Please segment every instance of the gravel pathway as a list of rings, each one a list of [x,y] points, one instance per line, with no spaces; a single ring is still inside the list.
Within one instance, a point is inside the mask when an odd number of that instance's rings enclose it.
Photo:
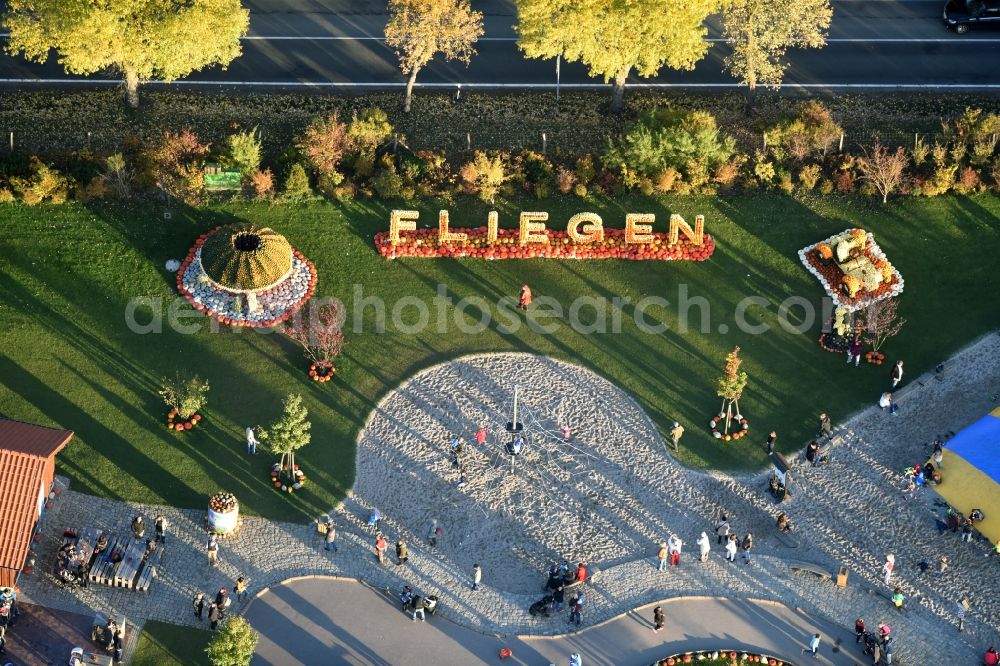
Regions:
[[[461,624],[496,634],[557,634],[568,630],[563,619],[535,620],[525,610],[540,594],[544,568],[551,559],[584,560],[600,572],[589,587],[584,625],[602,621],[649,602],[673,596],[705,595],[778,600],[847,626],[859,615],[872,625],[883,619],[893,627],[900,663],[976,663],[986,644],[1000,644],[1000,560],[984,558],[985,544],[962,544],[956,535],[937,536],[933,491],[909,500],[898,488],[899,470],[922,459],[934,434],[960,430],[996,405],[989,400],[1000,381],[1000,337],[991,334],[952,358],[941,378],[917,378],[898,394],[900,416],[890,417],[872,407],[839,427],[830,465],[794,468],[793,499],[778,507],[766,492],[766,474],[734,476],[693,472],[675,463],[648,419],[622,391],[587,370],[546,358],[515,354],[466,357],[422,371],[382,401],[359,438],[357,482],[338,516],[340,553],[326,554],[313,526],[245,518],[239,534],[223,541],[220,567],[210,569],[204,560],[203,511],[135,505],[64,491],[45,520],[36,574],[22,578],[23,594],[32,602],[75,610],[114,610],[138,622],[149,618],[193,625],[189,601],[196,588],[208,592],[248,575],[253,592],[295,575],[326,574],[352,577],[395,590],[406,584],[441,597],[442,614]],[[161,512],[172,522],[165,561],[149,595],[99,586],[71,592],[57,589],[48,573],[64,527],[86,524],[124,532],[137,510],[151,518]],[[727,564],[716,545],[707,564],[694,561],[695,541],[721,508],[728,512],[738,533],[755,533],[753,564]],[[469,435],[483,422],[490,424],[494,452],[513,384],[520,386],[528,444],[511,473],[509,456],[482,451]],[[391,542],[401,537],[409,541],[410,561],[406,566],[378,565],[371,554],[371,533],[365,525],[372,505],[386,515],[381,527]],[[831,568],[842,563],[851,570],[848,589],[840,589],[811,575],[790,573],[788,560],[806,560]],[[884,595],[890,591],[881,583],[880,564],[889,552],[896,554],[897,580],[909,598],[908,610],[900,616]],[[676,533],[686,543],[683,566],[657,573],[653,558],[659,542]],[[457,489],[448,444],[455,430],[467,434],[463,466],[469,483]],[[777,536],[772,524],[779,510],[790,514],[799,544]],[[951,568],[940,578],[915,567],[922,559],[935,562],[940,553],[951,556]],[[957,633],[953,609],[961,597],[972,603],[964,634]],[[431,549],[424,539],[432,518],[445,530],[437,548]],[[483,586],[475,592],[468,587],[473,562],[483,565]],[[573,428],[572,442],[563,447],[559,426]]]

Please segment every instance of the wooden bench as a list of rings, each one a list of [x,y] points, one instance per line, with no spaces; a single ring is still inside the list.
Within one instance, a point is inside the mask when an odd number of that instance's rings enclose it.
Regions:
[[[140,566],[142,565],[142,558],[146,548],[144,540],[132,539],[123,555],[123,559],[117,566],[112,581],[112,585],[116,587],[132,588]]]
[[[162,546],[155,550],[146,563],[142,567],[136,580],[135,587],[138,591],[148,592],[150,584],[157,575],[156,567],[162,559],[164,552],[164,547]]]
[[[813,574],[825,580],[833,580],[833,573],[823,566],[812,563],[800,561],[790,561],[789,566],[790,570],[804,572]]]

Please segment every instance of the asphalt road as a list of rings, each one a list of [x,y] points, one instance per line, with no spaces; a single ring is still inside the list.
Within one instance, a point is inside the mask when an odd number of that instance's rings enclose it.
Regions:
[[[786,87],[844,88],[1000,88],[1000,77],[995,74],[1000,58],[1000,32],[971,32],[961,37],[944,28],[941,21],[942,0],[836,0],[828,45],[822,50],[794,50],[787,55],[792,64],[786,76]],[[367,0],[248,0],[252,25],[241,56],[226,71],[216,67],[193,74],[184,81],[189,85],[229,84],[270,86],[381,87],[404,84],[394,55],[380,38],[386,20],[384,3]],[[507,0],[474,1],[473,5],[484,12],[486,33],[470,66],[435,61],[419,74],[418,87],[494,87],[554,87],[556,80],[555,61],[525,60],[516,46],[514,2]],[[714,40],[706,58],[691,72],[664,70],[654,78],[632,77],[630,85],[710,87],[724,88],[737,85],[721,64],[729,48],[719,38],[718,21],[711,22],[709,39]],[[28,80],[51,82],[81,79],[66,74],[53,56],[45,65],[32,64],[5,54],[0,57],[0,80],[7,83]],[[578,63],[561,63],[560,83],[568,88],[601,85]],[[113,74],[88,79],[117,79]]]
[[[667,621],[661,633],[652,632],[653,603],[599,625],[572,632],[562,612],[547,621],[566,625],[567,633],[562,636],[497,638],[454,624],[440,616],[431,616],[425,623],[415,622],[401,612],[397,601],[352,580],[317,577],[290,580],[272,587],[252,602],[244,615],[260,636],[252,666],[295,666],[311,664],[386,665],[411,663],[419,665],[466,666],[501,664],[520,666],[566,665],[572,653],[581,653],[585,666],[645,666],[664,656],[695,650],[748,650],[794,660],[800,658],[806,642],[816,631],[822,635],[818,656],[807,661],[818,666],[852,666],[864,659],[850,632],[795,609],[771,602],[704,598],[683,598],[661,601]],[[513,650],[513,657],[501,663],[497,655],[503,646]]]

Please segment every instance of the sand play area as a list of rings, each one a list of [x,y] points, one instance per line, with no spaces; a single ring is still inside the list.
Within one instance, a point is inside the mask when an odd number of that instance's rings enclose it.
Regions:
[[[394,524],[422,541],[435,518],[445,533],[438,551],[465,571],[478,561],[489,574],[491,586],[513,592],[536,592],[550,562],[565,559],[601,568],[635,558],[669,536],[671,528],[661,517],[672,516],[671,523],[688,523],[690,507],[704,504],[690,482],[676,483],[678,471],[654,426],[631,398],[608,381],[585,369],[548,358],[524,354],[496,354],[465,357],[421,372],[385,398],[372,415],[359,439],[355,500],[377,508]],[[519,387],[519,422],[524,423],[524,449],[512,457],[504,446],[513,438],[504,428],[512,418],[514,386]],[[458,488],[459,470],[453,465],[451,440],[458,434],[466,439],[460,463],[467,482]],[[490,432],[485,446],[475,443],[475,431],[484,424]],[[571,428],[570,441],[563,441],[562,427]]]

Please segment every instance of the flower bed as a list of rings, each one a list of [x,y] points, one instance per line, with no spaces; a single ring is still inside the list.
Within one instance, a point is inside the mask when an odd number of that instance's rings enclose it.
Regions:
[[[190,430],[202,419],[201,415],[196,413],[185,419],[180,416],[176,409],[171,409],[167,416],[167,427],[172,430],[179,431]]]
[[[730,441],[737,440],[747,435],[749,430],[749,424],[747,419],[738,414],[734,416],[734,420],[738,421],[739,429],[731,433],[726,434],[719,431],[717,426],[719,422],[725,419],[725,413],[720,413],[710,419],[710,427],[713,437],[725,441]]]
[[[291,483],[281,478],[288,475],[288,470],[287,466],[283,467],[276,462],[272,467],[270,474],[270,478],[274,488],[282,492],[292,493],[302,488],[306,482],[306,478],[299,465],[295,465],[291,475],[296,480]]]
[[[818,278],[827,293],[836,305],[844,307],[853,312],[861,309],[872,303],[898,295],[903,291],[904,282],[900,273],[890,264],[870,233],[855,229],[848,229],[824,240],[799,250],[798,254],[803,265]],[[840,236],[859,232],[865,234],[867,239],[866,245],[862,253],[875,267],[883,271],[883,275],[889,275],[889,280],[883,279],[874,291],[859,289],[855,295],[851,296],[844,292],[841,286],[845,278],[850,279],[832,258],[829,248],[832,242]]]
[[[696,663],[703,666],[731,666],[735,664],[763,664],[767,666],[794,666],[791,662],[767,655],[750,653],[743,651],[724,650],[720,651],[697,651],[676,654],[654,662],[649,666],[674,666],[679,664]]]
[[[605,229],[603,240],[584,244],[573,243],[565,231],[548,230],[548,243],[519,244],[519,231],[515,229],[500,229],[495,243],[487,243],[487,228],[455,228],[450,231],[468,234],[468,240],[461,242],[438,243],[438,228],[416,230],[401,236],[401,242],[394,246],[389,242],[389,232],[379,232],[375,237],[375,245],[381,255],[390,259],[402,257],[465,257],[485,259],[514,259],[537,258],[651,260],[668,261],[705,261],[714,253],[715,245],[711,235],[704,233],[702,245],[694,245],[685,237],[670,245],[667,233],[653,233],[654,240],[650,243],[630,244],[625,242],[625,232],[621,229]]]

